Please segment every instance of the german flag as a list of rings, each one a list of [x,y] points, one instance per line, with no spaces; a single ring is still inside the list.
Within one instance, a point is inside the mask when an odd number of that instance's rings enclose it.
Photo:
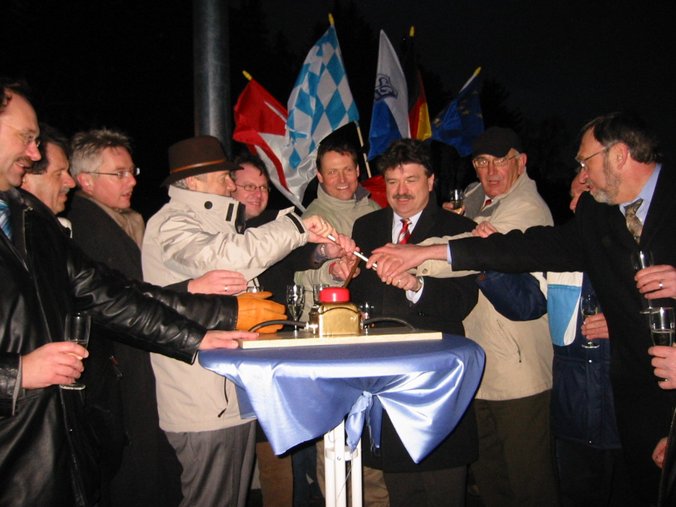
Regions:
[[[411,26],[409,31],[409,35],[405,42],[403,68],[406,79],[408,91],[408,112],[411,137],[415,139],[424,140],[432,136],[428,107],[421,74],[417,65],[414,43],[415,27]]]

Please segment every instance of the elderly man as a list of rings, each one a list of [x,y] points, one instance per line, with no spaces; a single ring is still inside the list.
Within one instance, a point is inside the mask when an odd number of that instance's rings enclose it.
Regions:
[[[229,173],[238,167],[227,159],[218,139],[210,136],[199,136],[178,142],[169,148],[170,176],[164,181],[169,187],[170,201],[149,220],[142,251],[143,269],[145,280],[162,285],[170,284],[215,268],[226,268],[241,272],[247,280],[251,280],[291,251],[309,240],[315,242],[328,241],[319,236],[336,232],[319,217],[302,220],[292,213],[286,213],[275,220],[258,228],[244,230],[244,217],[237,212],[243,206],[230,196],[236,187]],[[158,406],[161,426],[175,450],[183,468],[181,480],[185,506],[202,505],[244,506],[252,466],[254,429],[253,423],[240,418],[234,386],[223,378],[196,365],[187,367],[179,362],[153,355],[152,362],[157,384]]]
[[[652,452],[659,440],[666,435],[675,403],[674,392],[664,391],[654,376],[647,351],[651,344],[650,333],[644,315],[640,313],[643,295],[657,305],[672,306],[676,279],[676,205],[673,196],[676,191],[676,177],[669,166],[663,165],[656,137],[641,119],[632,114],[614,113],[595,118],[583,127],[576,160],[588,176],[590,193],[581,194],[574,220],[560,227],[540,227],[504,235],[495,234],[488,238],[474,238],[452,241],[448,244],[412,248],[404,252],[391,246],[379,250],[373,258],[384,278],[396,277],[396,272],[420,264],[427,259],[450,260],[454,269],[493,269],[516,272],[529,270],[584,271],[588,273],[607,320],[611,339],[611,379],[613,386],[618,427],[634,491],[643,499],[632,505],[655,504],[659,474],[651,459]],[[638,248],[652,251],[655,266],[635,272],[630,257]]]
[[[49,126],[42,124],[40,128],[42,142],[40,148],[41,159],[33,163],[31,167],[27,169],[22,180],[21,188],[33,194],[52,210],[55,215],[64,211],[69,191],[76,185],[69,171],[68,148],[67,139],[60,134],[57,130]]]
[[[390,207],[366,215],[356,220],[353,230],[353,239],[366,252],[391,241],[417,243],[431,236],[442,234],[452,235],[471,231],[475,224],[470,220],[441,210],[432,196],[434,177],[427,148],[421,141],[405,139],[393,143],[383,155],[379,163],[386,185],[387,201]],[[407,454],[388,417],[384,417],[381,449],[374,453],[366,443],[363,447],[364,464],[383,471],[391,505],[464,506],[467,465],[477,458],[478,450],[476,426],[473,409],[470,408],[452,434],[429,456],[420,464],[416,465]],[[375,272],[367,269],[354,279],[351,285],[352,300],[358,303],[369,302],[374,308],[373,316],[394,316],[405,319],[416,327],[437,330],[460,335],[464,334],[462,321],[476,304],[477,288],[473,276],[448,279],[418,278],[404,273],[389,286],[380,282]]]
[[[466,335],[479,343],[486,352],[486,368],[475,404],[480,444],[479,460],[471,466],[482,500],[487,506],[528,505],[555,505],[557,501],[551,449],[549,409],[552,380],[551,366],[553,354],[546,317],[524,322],[513,322],[498,312],[481,292],[478,303],[464,322]],[[465,214],[480,224],[487,221],[499,231],[522,230],[535,225],[552,225],[552,219],[548,208],[538,193],[534,182],[526,173],[527,156],[522,152],[519,137],[510,129],[492,127],[485,131],[473,144],[473,164],[480,182],[467,188],[465,202]]]
[[[65,320],[73,311],[88,312],[97,321],[126,334],[140,345],[188,362],[194,361],[198,348],[237,347],[236,338],[254,338],[255,334],[243,332],[205,331],[205,328],[232,328],[235,323],[250,326],[249,311],[262,309],[259,304],[241,303],[229,298],[186,297],[145,284],[135,284],[85,257],[68,239],[48,208],[30,194],[17,189],[27,167],[39,159],[39,129],[35,111],[19,85],[0,80],[0,277],[3,281],[0,303],[0,418],[0,504],[10,506],[41,505],[93,505],[98,502],[99,462],[82,410],[82,396],[77,392],[59,390],[59,384],[72,384],[83,371],[87,350],[72,342],[63,341]],[[198,320],[200,324],[179,315],[178,310]]]

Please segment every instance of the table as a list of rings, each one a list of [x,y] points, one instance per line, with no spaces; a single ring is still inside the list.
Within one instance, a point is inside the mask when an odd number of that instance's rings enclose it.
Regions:
[[[413,460],[418,463],[453,430],[474,396],[482,375],[485,358],[483,350],[475,343],[464,337],[446,334],[442,340],[406,342],[240,350],[222,349],[199,352],[199,360],[202,366],[228,378],[237,385],[242,416],[255,415],[266,434],[275,453],[281,454],[296,445],[328,433],[345,421],[347,444],[352,451],[356,448],[365,422],[370,426],[374,442],[379,442],[383,408],[387,412],[405,447]]]

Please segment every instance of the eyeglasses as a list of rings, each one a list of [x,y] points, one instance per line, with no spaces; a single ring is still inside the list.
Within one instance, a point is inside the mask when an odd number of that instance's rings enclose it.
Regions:
[[[140,168],[137,167],[131,170],[123,170],[112,172],[85,171],[82,172],[89,174],[106,175],[115,176],[118,180],[122,180],[133,176],[135,177],[140,174]]]
[[[492,163],[496,168],[500,168],[506,166],[508,162],[518,157],[521,153],[517,153],[510,157],[504,157],[496,159],[489,159],[484,157],[480,157],[473,160],[472,161],[473,166],[477,169],[483,169],[487,168]]]
[[[579,161],[576,157],[576,161],[578,164],[578,172],[583,170],[587,170],[588,168],[586,162],[595,156],[601,153],[603,153],[610,149],[613,145],[609,145],[594,153],[593,154],[586,157]]]
[[[247,184],[239,185],[241,184],[236,184],[237,187],[242,188],[246,191],[249,192],[256,192],[254,191],[259,190],[262,192],[266,193],[270,191],[270,187],[267,185],[259,185],[259,186],[252,184]]]
[[[27,147],[33,143],[37,149],[40,145],[41,141],[37,135],[27,133],[18,128],[15,127],[8,123],[4,122],[3,124],[9,127],[18,133],[18,135],[21,139],[25,147]]]

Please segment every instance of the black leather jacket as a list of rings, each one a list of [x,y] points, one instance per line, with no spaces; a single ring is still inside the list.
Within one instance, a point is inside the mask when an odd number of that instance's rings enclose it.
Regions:
[[[25,390],[20,388],[20,362],[22,356],[49,342],[61,340],[66,313],[85,310],[100,324],[110,328],[129,343],[187,362],[194,361],[198,346],[206,329],[233,329],[236,322],[237,308],[236,298],[180,294],[146,284],[126,280],[120,274],[90,260],[69,240],[50,211],[30,194],[17,190],[4,192],[12,214],[13,242],[0,233],[0,506],[30,506],[92,505],[98,496],[98,478],[97,461],[86,422],[81,419],[82,399],[78,392],[61,390],[56,386],[40,389]]]

